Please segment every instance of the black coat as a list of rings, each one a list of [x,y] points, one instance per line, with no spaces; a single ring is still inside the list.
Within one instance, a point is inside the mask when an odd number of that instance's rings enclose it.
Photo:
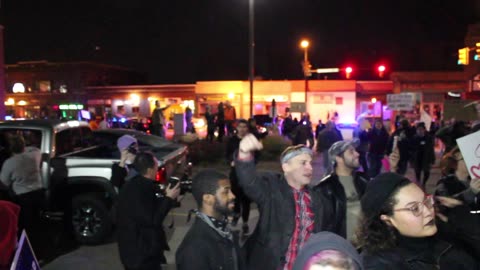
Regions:
[[[345,191],[336,174],[332,173],[324,177],[314,188],[322,193],[324,197],[328,199],[332,207],[325,210],[329,212],[325,215],[334,217],[331,223],[330,222],[331,227],[326,228],[327,230],[335,233],[345,238],[346,238],[346,218],[347,204]],[[366,186],[368,182],[368,177],[362,172],[355,172],[353,178],[355,188],[360,199],[365,192]]]
[[[142,267],[157,266],[164,261],[163,251],[168,249],[165,233],[162,226],[163,221],[169,211],[174,205],[175,201],[167,197],[157,197],[154,183],[155,182],[140,175],[137,176],[126,182],[120,192],[118,200],[117,217],[117,234],[120,258],[124,266],[130,268],[137,268]]]
[[[285,263],[285,257],[295,226],[295,203],[292,189],[288,184],[284,176],[278,173],[268,172],[256,174],[255,165],[253,161],[241,161],[236,159],[236,170],[240,185],[243,189],[246,195],[258,205],[260,214],[260,218],[254,232],[245,245],[249,270],[276,270]],[[331,219],[324,216],[324,209],[329,207],[327,201],[319,190],[314,190],[310,189],[311,201],[310,207],[314,214],[314,228],[312,233],[323,231],[327,226],[325,223]]]
[[[421,137],[417,135],[414,136],[412,140],[412,160],[415,164],[419,164],[428,165],[433,164],[435,161],[435,157],[434,142],[433,138],[429,134],[425,134],[425,136]],[[420,152],[421,146],[423,143],[423,152]]]
[[[432,245],[429,251],[432,251],[433,257],[418,252],[414,250],[406,249],[398,247],[387,251],[380,252],[374,255],[362,254],[365,270],[440,270],[446,270],[450,269],[461,270],[478,270],[478,264],[473,257],[462,251],[454,247],[447,242],[439,240]]]
[[[381,155],[386,153],[386,149],[389,138],[389,134],[388,133],[384,127],[382,127],[378,133],[376,128],[369,130],[368,135],[370,143],[369,149],[368,152],[371,153]]]
[[[237,270],[235,269],[241,270],[246,269],[245,266],[244,258],[241,253],[238,240],[235,236],[232,241],[222,236],[218,233],[200,218],[196,218],[194,223],[186,235],[176,252],[176,258],[177,270]],[[236,268],[234,264],[234,256],[236,256],[238,264]]]

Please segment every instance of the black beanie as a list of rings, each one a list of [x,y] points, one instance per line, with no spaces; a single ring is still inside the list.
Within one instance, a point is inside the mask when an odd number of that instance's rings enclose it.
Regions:
[[[390,197],[395,190],[400,186],[411,182],[408,178],[396,173],[387,172],[380,174],[371,180],[367,185],[366,190],[361,200],[361,205],[362,211],[365,217],[370,218],[378,215],[380,211],[383,207],[385,203]]]

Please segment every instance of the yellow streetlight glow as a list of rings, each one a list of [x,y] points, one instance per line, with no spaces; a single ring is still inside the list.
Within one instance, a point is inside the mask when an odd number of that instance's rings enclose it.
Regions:
[[[235,95],[234,93],[229,93],[228,95],[228,99],[234,99]]]
[[[308,48],[309,46],[309,41],[307,40],[302,40],[300,44],[301,48]]]

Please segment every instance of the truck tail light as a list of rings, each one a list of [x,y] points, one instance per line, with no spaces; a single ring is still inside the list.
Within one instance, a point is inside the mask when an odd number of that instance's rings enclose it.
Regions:
[[[166,184],[167,180],[166,171],[164,167],[162,167],[158,169],[156,174],[155,181],[162,184]]]

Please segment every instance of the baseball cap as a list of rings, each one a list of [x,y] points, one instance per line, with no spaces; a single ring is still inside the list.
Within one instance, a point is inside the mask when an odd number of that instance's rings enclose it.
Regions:
[[[335,157],[340,155],[344,153],[350,146],[353,146],[354,148],[358,147],[359,143],[358,137],[350,141],[348,140],[339,141],[335,142],[329,149],[328,151],[329,167],[329,172],[333,171],[333,169],[335,162]]]
[[[117,146],[120,151],[126,149],[133,144],[134,144],[138,143],[136,138],[130,135],[122,135],[117,141]]]

